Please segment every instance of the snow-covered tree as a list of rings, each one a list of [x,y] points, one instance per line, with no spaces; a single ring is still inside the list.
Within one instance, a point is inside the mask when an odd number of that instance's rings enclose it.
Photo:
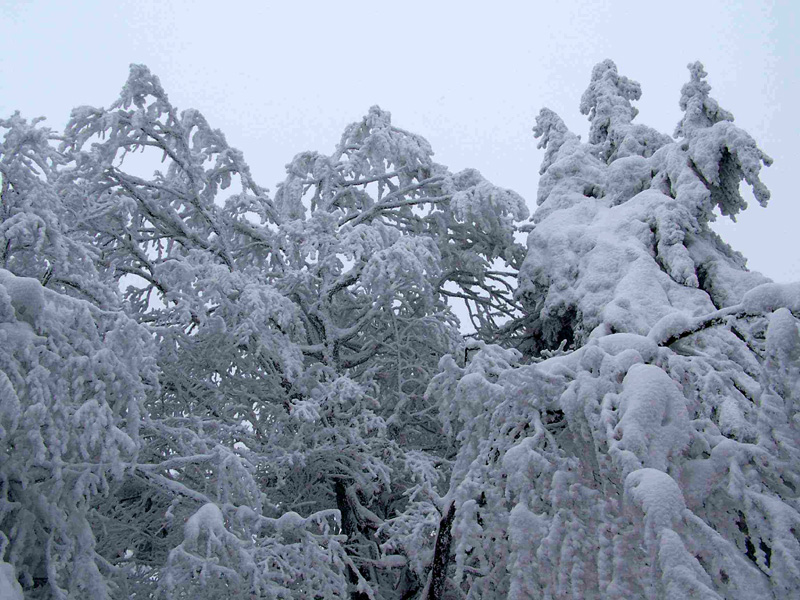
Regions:
[[[800,506],[798,498],[800,423],[797,412],[800,285],[778,285],[745,268],[745,261],[708,227],[717,212],[733,217],[746,206],[738,187],[743,178],[763,206],[770,196],[758,177],[760,166],[772,162],[711,97],[701,64],[690,64],[691,80],[683,89],[680,104],[686,112],[674,140],[631,122],[637,111],[629,103],[640,96],[639,84],[618,75],[611,60],[596,66],[580,107],[591,119],[590,143],[583,145],[551,110],[542,110],[534,130],[545,150],[538,204],[528,239],[528,255],[520,273],[519,294],[533,318],[525,353],[483,345],[464,367],[447,358],[428,392],[441,403],[446,429],[460,445],[448,494],[441,501],[453,505],[453,580],[449,590],[459,589],[467,598],[784,598],[800,591]]]
[[[436,162],[427,140],[393,125],[390,114],[376,107],[346,130],[332,155],[304,151],[291,161],[273,199],[254,181],[243,157],[197,110],[177,111],[153,73],[135,64],[118,100],[108,108],[78,107],[62,136],[16,115],[1,122],[0,291],[0,592],[34,598],[320,598],[444,600],[454,598],[743,598],[788,596],[799,590],[800,383],[800,286],[775,284],[755,272],[708,227],[718,213],[732,218],[747,206],[738,188],[743,179],[763,206],[770,197],[758,174],[770,160],[710,95],[702,64],[691,64],[675,139],[635,122],[641,89],[606,60],[595,68],[579,109],[590,119],[589,142],[583,144],[554,112],[543,108],[533,129],[545,156],[526,250],[514,241],[515,223],[528,215],[523,199],[469,169],[455,174]],[[464,302],[475,332],[464,340],[449,302]],[[163,168],[150,177],[136,170],[135,151],[162,159]]]
[[[101,276],[102,268],[98,262],[98,252],[78,226],[83,210],[81,199],[71,184],[68,158],[54,146],[60,138],[49,129],[38,125],[44,119],[40,118],[29,123],[16,112],[11,118],[0,120],[0,130],[5,130],[0,152],[0,255],[2,267],[19,276],[36,278],[46,287],[92,301],[100,306],[111,307],[117,304],[117,297],[112,286]]]
[[[511,339],[519,330],[519,303],[513,296],[513,279],[525,253],[513,236],[513,223],[528,215],[518,195],[491,185],[474,170],[453,174],[433,161],[427,141],[392,125],[389,114],[377,108],[347,129],[332,156],[309,152],[295,156],[273,202],[254,181],[241,155],[196,110],[177,111],[155,77],[145,67],[134,66],[120,97],[109,109],[76,108],[59,151],[71,161],[69,184],[83,198],[82,231],[99,251],[98,261],[123,285],[126,311],[152,331],[157,341],[160,393],[148,399],[149,431],[146,462],[160,466],[159,478],[127,480],[96,512],[112,535],[101,541],[107,553],[124,555],[142,581],[155,579],[167,556],[174,557],[181,533],[175,515],[185,519],[202,505],[216,505],[228,526],[244,505],[269,520],[298,509],[309,524],[337,509],[347,544],[337,545],[329,528],[321,548],[345,547],[350,558],[330,561],[331,567],[345,570],[350,586],[375,595],[382,586],[414,588],[418,575],[402,556],[385,557],[386,551],[408,553],[408,547],[381,543],[394,535],[392,519],[415,519],[404,512],[416,490],[443,484],[449,448],[439,434],[435,407],[423,395],[442,355],[460,348],[458,324],[445,300],[455,296],[467,303],[476,326],[490,339]],[[127,171],[125,157],[136,151],[159,153],[167,167],[149,179]],[[248,520],[248,528],[225,538],[245,541],[266,531],[257,518]],[[174,571],[191,563],[169,558],[168,578],[181,578]],[[235,178],[241,190],[222,201],[220,195]]]
[[[118,103],[109,110],[78,108],[57,150],[51,133],[15,117],[2,123],[9,130],[2,151],[4,257],[3,288],[6,305],[2,368],[2,511],[0,517],[0,552],[31,597],[151,597],[157,589],[178,596],[188,580],[217,581],[228,597],[268,592],[273,597],[346,597],[348,584],[343,573],[357,571],[341,547],[337,511],[304,511],[305,517],[277,520],[291,508],[269,499],[268,492],[280,476],[278,459],[291,460],[295,432],[274,417],[287,414],[290,383],[306,367],[298,344],[303,331],[296,306],[258,276],[264,253],[257,246],[269,242],[269,229],[253,227],[244,212],[263,214],[268,203],[236,151],[193,110],[177,115],[157,82],[144,68],[135,67]],[[147,180],[123,172],[120,160],[129,150],[155,145],[169,160],[167,173]],[[226,185],[232,173],[239,173],[243,189],[223,209],[215,205],[217,187]],[[215,567],[232,549],[240,555],[233,574]],[[218,523],[230,529],[222,546],[208,542]],[[121,311],[115,286],[129,280]]]
[[[103,310],[88,302],[46,289],[33,278],[19,277],[0,269],[0,449],[0,556],[13,565],[30,598],[61,598],[87,596],[94,598],[114,598],[118,569],[97,549],[97,538],[103,534],[92,526],[92,508],[128,476],[144,445],[142,430],[145,413],[145,397],[158,385],[152,341],[143,328],[119,312]]]
[[[503,260],[514,273],[523,254],[513,238],[513,223],[528,214],[523,202],[516,194],[493,186],[472,169],[454,174],[432,160],[432,152],[426,140],[392,125],[389,114],[374,106],[363,120],[347,128],[333,155],[301,153],[287,167],[287,177],[276,193],[276,208],[284,217],[287,262],[298,275],[285,279],[303,312],[313,349],[323,361],[372,391],[375,412],[393,445],[392,476],[378,486],[355,480],[343,481],[337,500],[344,523],[352,522],[356,539],[363,540],[355,552],[374,579],[387,582],[379,573],[390,565],[407,563],[405,570],[390,569],[389,584],[412,593],[428,565],[423,556],[431,546],[429,513],[419,513],[414,498],[441,484],[449,453],[435,421],[436,406],[425,401],[424,392],[441,356],[459,346],[457,324],[444,300],[454,297],[466,302],[475,325],[488,336],[513,335],[519,314],[509,277],[496,269],[495,263]],[[408,545],[407,528],[429,531],[416,545]],[[386,552],[404,554],[386,560]],[[379,548],[376,540],[390,538]]]

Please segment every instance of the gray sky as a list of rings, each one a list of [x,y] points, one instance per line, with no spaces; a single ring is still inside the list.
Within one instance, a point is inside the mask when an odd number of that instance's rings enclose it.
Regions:
[[[726,241],[749,257],[749,266],[779,281],[800,280],[800,206],[792,180],[800,134],[797,111],[798,86],[798,3],[690,1],[650,2],[432,2],[362,2],[114,1],[41,2],[0,0],[0,113],[4,118],[18,108],[27,118],[44,115],[50,128],[62,129],[72,107],[87,104],[105,107],[117,98],[131,62],[148,64],[179,108],[196,107],[244,153],[258,182],[273,191],[292,155],[304,150],[332,151],[345,125],[359,119],[373,103],[392,112],[394,124],[427,137],[439,161],[454,170],[474,166],[494,183],[521,192],[533,209],[541,155],[530,131],[537,113],[544,105],[558,112],[575,133],[585,135],[589,124],[577,109],[594,64],[607,57],[617,62],[620,73],[642,83],[639,121],[671,134],[680,116],[678,101],[689,61],[702,60],[708,72],[713,95],[776,161],[762,176],[772,193],[771,205],[763,210],[754,201],[736,224],[720,221],[716,227]]]

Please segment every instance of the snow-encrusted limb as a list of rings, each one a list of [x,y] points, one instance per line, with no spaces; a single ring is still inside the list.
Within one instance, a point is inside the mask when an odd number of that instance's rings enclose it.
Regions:
[[[669,346],[682,339],[711,327],[731,324],[736,319],[763,317],[781,308],[787,308],[796,318],[800,318],[800,286],[796,284],[783,284],[769,283],[755,288],[747,293],[740,304],[730,306],[700,317],[688,317],[681,313],[672,313],[664,317],[652,327],[647,336],[661,346]],[[743,335],[738,333],[739,338]]]

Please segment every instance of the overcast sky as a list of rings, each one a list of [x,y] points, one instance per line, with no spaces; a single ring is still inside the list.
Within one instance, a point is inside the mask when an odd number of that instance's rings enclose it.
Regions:
[[[331,152],[345,125],[359,119],[374,103],[392,112],[394,123],[429,139],[439,161],[454,170],[474,166],[495,184],[514,189],[534,204],[541,155],[530,130],[542,106],[556,110],[575,132],[585,137],[589,124],[577,109],[594,64],[608,57],[617,63],[620,73],[642,83],[639,121],[671,134],[680,116],[678,101],[689,61],[703,61],[714,96],[776,161],[762,176],[773,193],[769,208],[761,209],[754,201],[736,224],[721,222],[715,227],[729,243],[749,257],[749,266],[779,281],[800,280],[800,206],[792,179],[800,177],[798,99],[798,9],[795,2],[722,2],[703,0],[660,2],[433,2],[357,2],[117,1],[35,2],[0,0],[0,114],[4,117],[19,109],[25,117],[46,116],[50,128],[62,129],[74,105],[107,106],[116,99],[132,62],[148,64],[179,108],[196,107],[244,153],[258,182],[273,191],[292,155],[304,150]]]

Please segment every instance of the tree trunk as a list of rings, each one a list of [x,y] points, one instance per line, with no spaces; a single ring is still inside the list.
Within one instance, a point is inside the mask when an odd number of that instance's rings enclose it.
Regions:
[[[445,515],[440,522],[431,569],[430,582],[428,588],[427,600],[441,600],[445,589],[447,578],[447,571],[451,558],[450,552],[452,539],[451,527],[455,514],[455,503],[451,501]]]
[[[353,540],[358,531],[358,521],[353,509],[347,497],[347,489],[345,483],[340,480],[336,480],[334,488],[336,498],[337,506],[340,511],[342,532],[348,537],[348,541]],[[347,567],[349,581],[354,587],[358,585],[359,577],[352,567]],[[352,591],[351,596],[352,600],[369,600],[367,593],[356,591]]]

